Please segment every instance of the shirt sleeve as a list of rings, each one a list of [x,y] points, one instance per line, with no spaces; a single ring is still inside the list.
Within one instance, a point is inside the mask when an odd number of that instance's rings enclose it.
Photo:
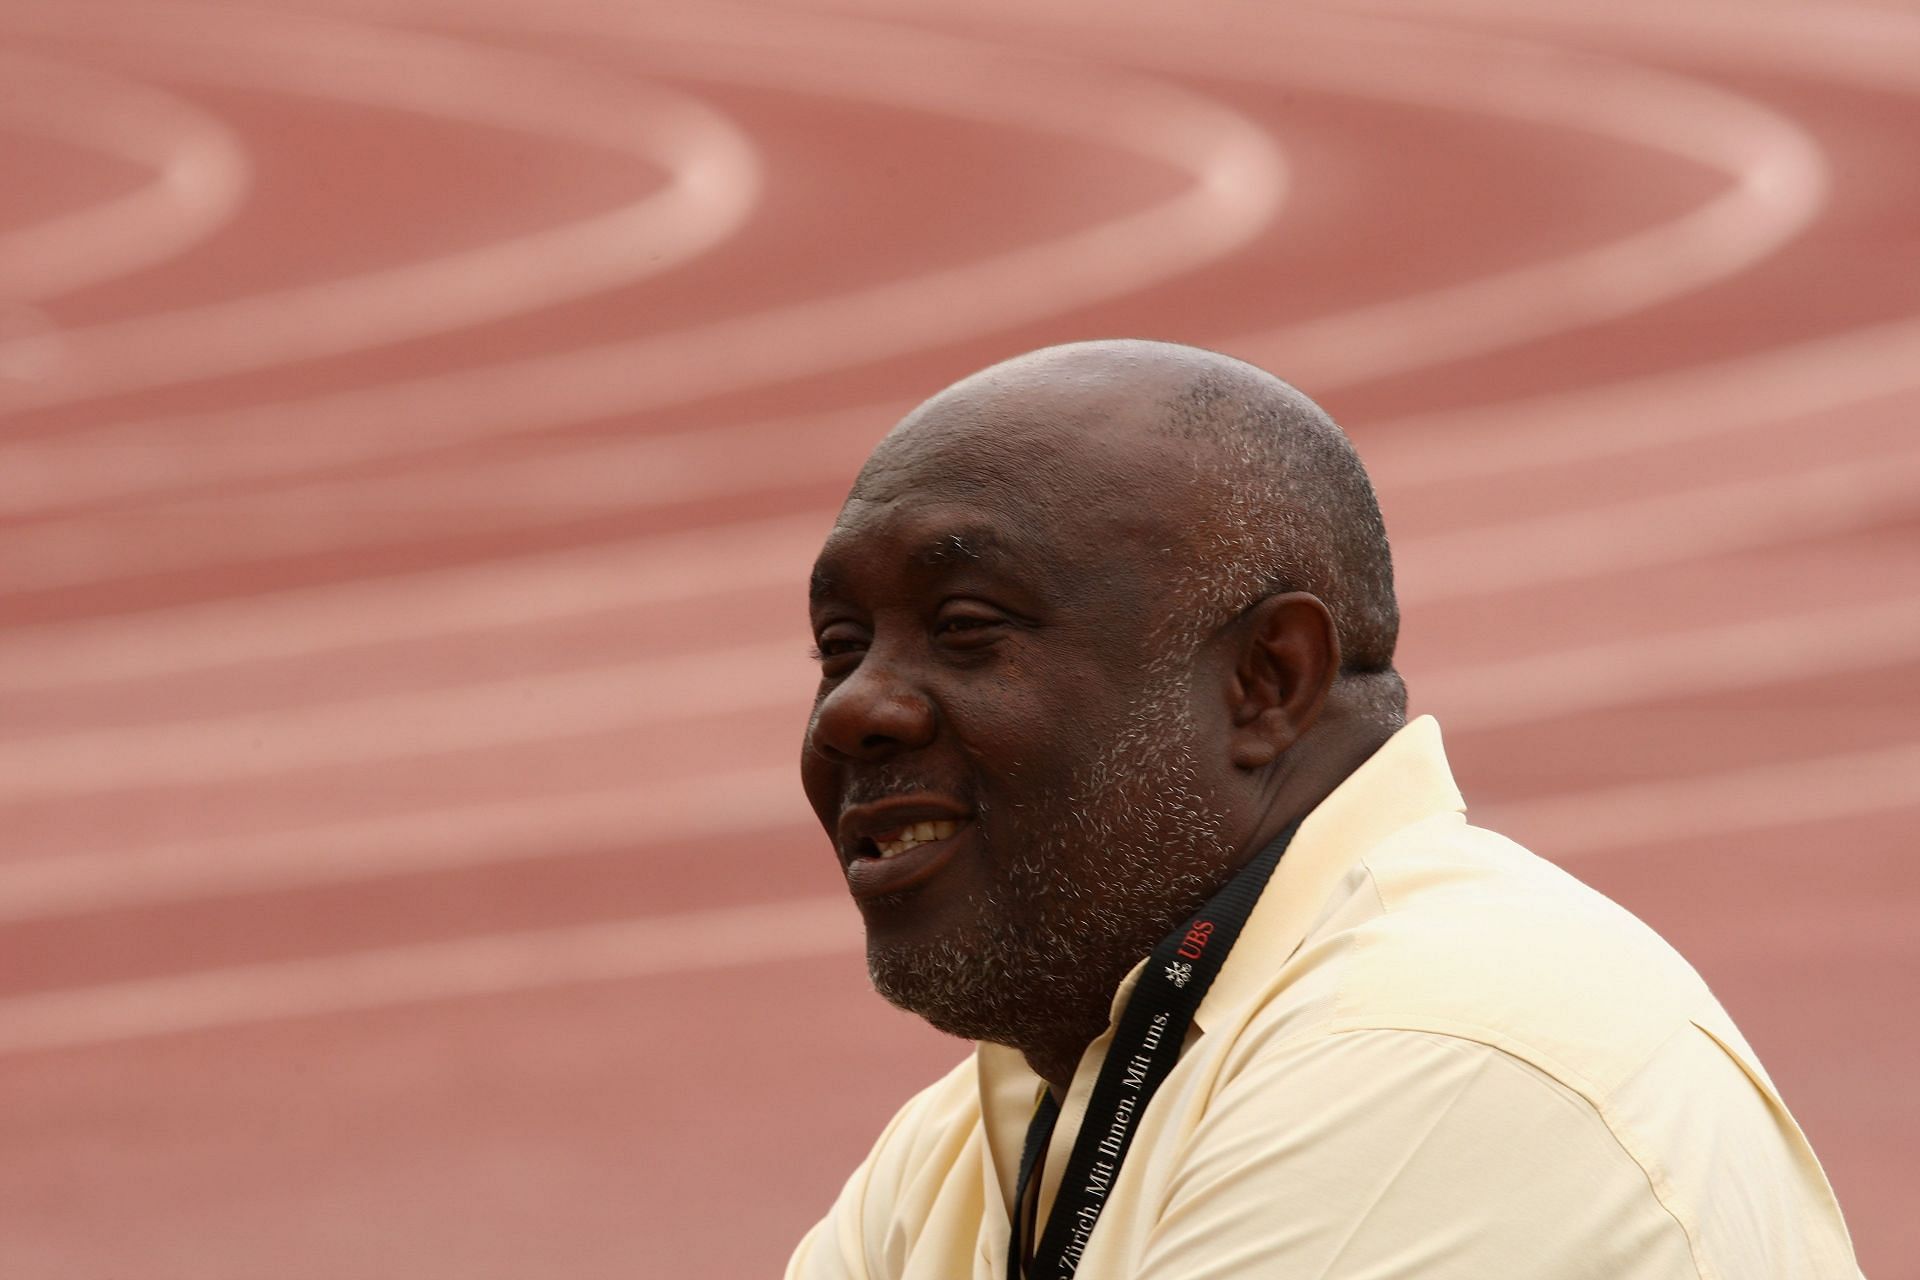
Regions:
[[[787,1280],[870,1280],[866,1258],[866,1203],[876,1168],[889,1155],[914,1104],[909,1102],[881,1131],[872,1150],[854,1171],[826,1216],[804,1235],[787,1264]]]
[[[1162,1210],[1151,1227],[1136,1280],[1225,1280],[1229,1277],[1286,1277],[1292,1280],[1463,1280],[1522,1275],[1532,1280],[1697,1280],[1688,1234],[1657,1197],[1646,1174],[1587,1101],[1537,1068],[1488,1045],[1443,1035],[1399,1030],[1340,1032],[1266,1050],[1225,1084],[1177,1157]]]
[[[785,1280],[868,1280],[896,1272],[905,1246],[927,1214],[924,1196],[909,1187],[913,1173],[929,1162],[928,1140],[948,1136],[952,1127],[938,1124],[939,1103],[955,1090],[958,1079],[963,1096],[970,1081],[970,1062],[909,1100],[884,1127],[867,1156],[850,1176],[826,1216],[804,1236],[789,1261]],[[936,1113],[929,1125],[929,1109]]]
[[[864,1263],[864,1245],[860,1235],[865,1189],[873,1159],[871,1154],[854,1172],[826,1216],[803,1237],[790,1260],[785,1274],[786,1280],[866,1280],[867,1272]]]

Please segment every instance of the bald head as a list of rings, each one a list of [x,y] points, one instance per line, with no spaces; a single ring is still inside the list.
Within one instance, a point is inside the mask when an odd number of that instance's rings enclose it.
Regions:
[[[1298,590],[1319,597],[1334,619],[1344,694],[1371,718],[1397,725],[1404,716],[1405,692],[1392,664],[1399,622],[1388,542],[1373,488],[1347,436],[1310,398],[1262,369],[1219,353],[1168,343],[1120,339],[1050,347],[989,367],[932,397],[901,421],[870,459],[853,493],[880,496],[932,457],[946,476],[984,491],[1017,487],[1074,510],[1089,540],[1128,538],[1163,549],[1164,637],[1170,648],[1187,648],[1258,598]]]
[[[1372,753],[1404,715],[1391,661],[1396,620],[1384,532],[1367,478],[1343,435],[1310,400],[1262,371],[1211,352],[1142,341],[1052,347],[985,370],[933,397],[906,418],[871,455],[815,561],[810,612],[822,675],[802,752],[802,780],[825,829],[833,834],[867,922],[870,970],[878,990],[939,1028],[1020,1048],[1036,1070],[1062,1089],[1086,1044],[1106,1026],[1114,984],[1152,945]],[[898,848],[907,821],[925,846]]]

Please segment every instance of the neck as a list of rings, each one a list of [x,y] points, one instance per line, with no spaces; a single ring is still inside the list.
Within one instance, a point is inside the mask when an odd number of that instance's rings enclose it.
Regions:
[[[1030,1050],[1023,1054],[1030,1069],[1046,1083],[1056,1102],[1063,1102],[1086,1046],[1084,1042],[1076,1050],[1071,1048],[1050,1053],[1044,1050]]]
[[[1312,731],[1282,756],[1253,784],[1254,795],[1248,808],[1253,818],[1244,827],[1250,833],[1240,846],[1233,866],[1237,870],[1293,823],[1305,817],[1378,751],[1395,732],[1394,728],[1336,713],[1324,717]]]
[[[1258,777],[1249,779],[1248,790],[1236,808],[1234,828],[1246,833],[1231,844],[1232,854],[1205,896],[1193,903],[1169,903],[1164,921],[1156,921],[1153,938],[1114,973],[1106,989],[1107,1000],[1057,1020],[1058,1033],[1042,1043],[1018,1046],[1030,1069],[1046,1082],[1057,1101],[1063,1101],[1088,1046],[1108,1028],[1111,991],[1139,959],[1290,825],[1310,812],[1375,752],[1392,734],[1392,729],[1335,715],[1318,726]]]

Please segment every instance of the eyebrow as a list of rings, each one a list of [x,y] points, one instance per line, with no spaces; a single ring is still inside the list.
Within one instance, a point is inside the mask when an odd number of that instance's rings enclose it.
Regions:
[[[1007,558],[1008,548],[999,535],[989,529],[969,527],[944,533],[919,546],[908,554],[912,564],[929,569],[940,569],[959,564],[976,565],[993,563]],[[812,603],[840,594],[840,578],[829,562],[815,564],[810,575],[809,598]]]
[[[963,530],[946,534],[924,545],[913,553],[913,562],[931,568],[937,568],[956,563],[979,564],[998,557],[1004,547],[996,536],[984,530]]]

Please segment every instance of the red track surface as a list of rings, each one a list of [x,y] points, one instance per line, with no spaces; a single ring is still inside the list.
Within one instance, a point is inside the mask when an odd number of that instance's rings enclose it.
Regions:
[[[809,688],[798,581],[857,459],[907,403],[982,363],[1052,340],[1131,333],[1217,345],[1294,377],[1346,421],[1379,476],[1406,593],[1404,665],[1419,710],[1440,715],[1475,812],[1568,865],[1657,925],[1706,975],[1753,1039],[1826,1163],[1871,1276],[1918,1275],[1914,991],[1920,988],[1920,871],[1902,834],[1920,807],[1920,445],[1920,17],[1893,9],[1445,0],[1354,9],[1212,3],[1157,25],[1150,6],[747,7],[588,0],[326,0],[240,8],[15,0],[0,8],[0,414],[0,1274],[11,1278],[768,1275],[901,1099],[963,1050],[884,1008],[863,986],[857,923],[789,775]]]

